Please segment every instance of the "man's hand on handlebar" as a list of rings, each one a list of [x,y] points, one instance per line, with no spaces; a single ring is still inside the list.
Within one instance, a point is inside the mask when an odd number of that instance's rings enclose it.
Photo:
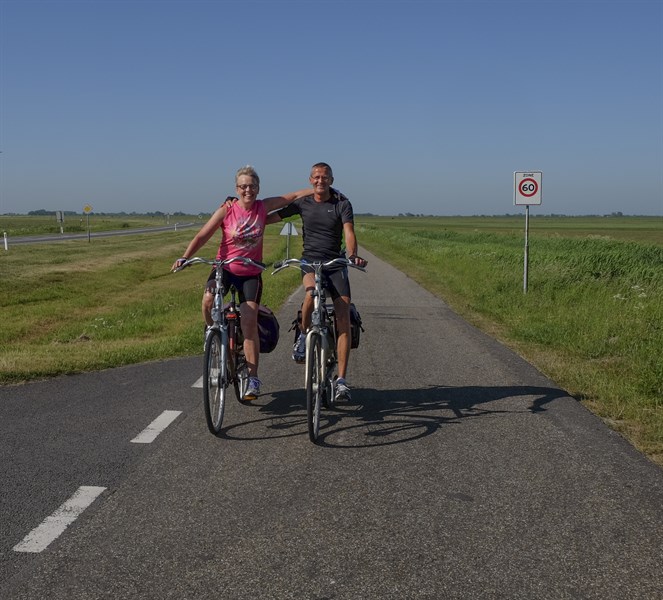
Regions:
[[[348,260],[354,264],[360,267],[366,267],[368,261],[356,255],[352,255],[348,257]]]

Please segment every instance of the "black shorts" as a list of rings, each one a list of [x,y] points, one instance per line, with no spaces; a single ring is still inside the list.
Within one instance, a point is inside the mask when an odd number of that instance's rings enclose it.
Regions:
[[[232,284],[237,290],[240,303],[251,301],[259,304],[262,296],[262,275],[242,276],[236,275],[223,268],[222,279],[223,287],[227,294]],[[208,278],[206,290],[214,292],[216,285],[216,268],[213,268]]]
[[[350,286],[347,267],[343,267],[330,269],[323,271],[323,287],[329,291],[332,301],[342,296],[351,298]],[[307,266],[301,266],[302,275],[314,272],[314,268]]]

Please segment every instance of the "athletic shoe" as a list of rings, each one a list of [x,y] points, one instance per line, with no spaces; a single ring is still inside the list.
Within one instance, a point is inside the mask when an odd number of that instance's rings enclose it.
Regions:
[[[293,351],[292,358],[295,362],[300,364],[305,362],[306,354],[306,337],[301,331],[296,341],[293,346]]]
[[[256,377],[249,377],[248,385],[246,393],[244,395],[243,399],[248,401],[256,399],[260,394],[260,388],[261,384],[260,380]]]
[[[346,381],[342,378],[338,378],[336,382],[335,401],[351,401],[351,396],[350,389]]]

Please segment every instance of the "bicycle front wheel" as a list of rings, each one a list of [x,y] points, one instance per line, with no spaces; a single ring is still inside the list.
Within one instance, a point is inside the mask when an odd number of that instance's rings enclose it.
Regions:
[[[213,434],[218,435],[221,429],[225,408],[226,391],[229,384],[228,361],[227,362],[228,349],[222,342],[220,331],[213,330],[208,333],[205,348],[204,368],[203,375],[204,407],[207,424],[209,429]]]
[[[310,440],[315,443],[319,437],[320,420],[320,416],[324,386],[324,381],[322,381],[323,372],[321,342],[320,334],[316,333],[311,333],[307,341],[306,364],[306,391],[308,431]]]

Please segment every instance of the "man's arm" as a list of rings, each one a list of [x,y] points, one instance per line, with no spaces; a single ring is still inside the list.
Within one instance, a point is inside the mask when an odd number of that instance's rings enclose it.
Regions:
[[[348,256],[348,260],[359,266],[365,267],[368,261],[356,255],[358,248],[353,222],[345,222],[343,225],[346,250]]]

